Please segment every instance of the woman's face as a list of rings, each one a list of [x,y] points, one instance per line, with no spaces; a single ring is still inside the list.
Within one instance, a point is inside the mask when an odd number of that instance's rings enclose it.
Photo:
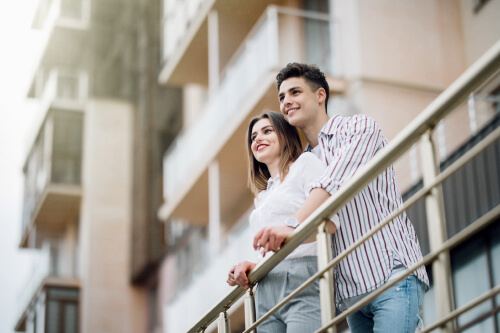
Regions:
[[[267,165],[278,165],[281,152],[277,133],[275,131],[269,119],[263,118],[256,122],[253,127],[250,138],[251,138],[251,150],[256,160]]]

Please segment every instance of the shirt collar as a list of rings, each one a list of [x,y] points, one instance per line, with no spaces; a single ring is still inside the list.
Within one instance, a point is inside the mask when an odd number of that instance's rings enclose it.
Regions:
[[[334,125],[334,121],[335,122],[341,118],[339,115],[335,115],[327,121],[327,122],[323,127],[318,134],[318,142],[320,142],[322,137],[333,135],[333,129],[337,127],[335,126]],[[306,146],[305,151],[307,152],[311,152],[312,148],[309,143]]]
[[[279,174],[274,178],[271,177],[268,179],[267,186],[266,190],[270,190],[271,189],[275,186],[279,184],[280,182]]]

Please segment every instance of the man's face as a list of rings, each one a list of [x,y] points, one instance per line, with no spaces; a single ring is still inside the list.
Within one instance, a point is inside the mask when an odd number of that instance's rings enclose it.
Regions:
[[[320,98],[318,92],[312,91],[310,87],[302,77],[293,77],[283,81],[280,87],[279,92],[280,111],[291,125],[296,127],[303,128],[312,122],[319,111]]]

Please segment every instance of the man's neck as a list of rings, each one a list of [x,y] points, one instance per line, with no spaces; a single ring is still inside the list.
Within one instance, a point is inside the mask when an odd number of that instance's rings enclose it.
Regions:
[[[312,148],[316,147],[318,144],[318,135],[323,127],[327,123],[329,119],[328,115],[325,113],[319,116],[313,120],[310,124],[308,124],[302,128],[301,129],[305,136],[307,140],[307,141]]]

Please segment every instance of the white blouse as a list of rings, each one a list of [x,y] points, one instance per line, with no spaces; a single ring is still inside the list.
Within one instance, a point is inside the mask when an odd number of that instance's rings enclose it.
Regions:
[[[301,207],[312,188],[312,184],[318,180],[323,174],[325,167],[319,159],[313,154],[309,152],[305,152],[291,165],[288,174],[283,182],[280,181],[279,175],[274,178],[269,178],[267,189],[261,192],[254,201],[255,207],[250,216],[250,225],[254,235],[264,227],[271,226],[282,226],[286,220],[292,217]],[[287,256],[287,259],[296,258],[307,256],[316,256],[316,242],[312,242],[299,245],[296,249]],[[263,253],[259,253],[259,260],[263,258]]]

